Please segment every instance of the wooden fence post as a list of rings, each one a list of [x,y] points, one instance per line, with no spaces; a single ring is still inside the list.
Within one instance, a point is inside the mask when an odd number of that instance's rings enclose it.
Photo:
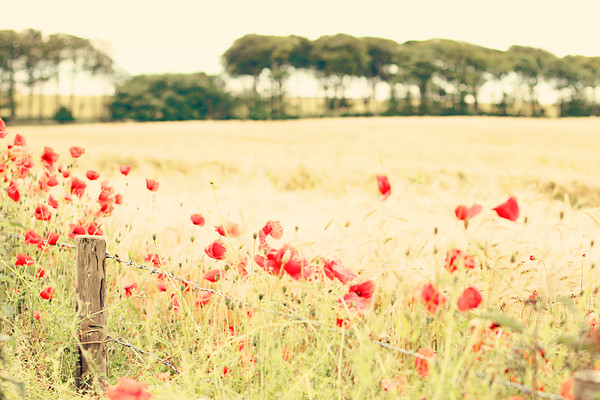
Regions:
[[[574,374],[574,384],[573,388],[574,400],[591,400],[600,398],[600,371],[596,370],[584,370],[578,371]]]
[[[107,347],[105,341],[106,335],[105,328],[107,323],[106,300],[106,272],[105,267],[106,243],[104,239],[98,236],[83,235],[76,237],[76,246],[77,250],[76,261],[76,310],[79,320],[78,334],[79,356],[76,373],[76,382],[78,389],[86,391],[91,390],[95,383],[103,386],[107,383],[108,367]]]

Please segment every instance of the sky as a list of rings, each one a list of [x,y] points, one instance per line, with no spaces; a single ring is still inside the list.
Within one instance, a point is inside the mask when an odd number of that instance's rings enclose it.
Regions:
[[[61,32],[104,41],[115,62],[125,71],[131,74],[175,72],[184,73],[202,71],[213,74],[222,72],[221,56],[236,39],[248,33],[279,35],[295,34],[315,39],[322,35],[344,33],[359,36],[379,36],[399,41],[431,39],[436,37],[461,40],[488,47],[503,50],[515,44],[544,48],[559,56],[570,54],[599,56],[598,19],[600,15],[600,0],[501,0],[415,0],[304,0],[291,2],[284,0],[161,0],[102,0],[0,0],[1,29],[15,29],[36,28],[47,34]]]

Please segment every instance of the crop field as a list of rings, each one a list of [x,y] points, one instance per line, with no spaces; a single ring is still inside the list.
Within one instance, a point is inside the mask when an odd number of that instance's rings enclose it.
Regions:
[[[108,297],[106,332],[152,354],[107,341],[109,369],[108,382],[95,378],[92,389],[110,399],[215,399],[366,399],[370,398],[445,399],[525,399],[543,395],[572,398],[572,373],[597,367],[599,334],[596,325],[600,281],[596,273],[600,255],[600,119],[547,119],[407,117],[403,118],[319,119],[274,122],[215,121],[7,127],[0,142],[0,216],[0,326],[2,359],[0,389],[7,398],[30,398],[79,398],[74,379],[77,350],[73,251],[42,243],[51,231],[60,234],[59,243],[73,243],[77,233],[103,234],[109,253],[166,271],[218,292],[197,291],[168,278],[107,259]],[[30,230],[43,236],[38,247],[22,240]],[[478,205],[467,218],[456,207]],[[504,202],[517,202],[518,214]],[[127,176],[119,171],[122,166],[132,167]],[[57,185],[46,185],[50,177],[56,178]],[[385,196],[385,177],[391,189]],[[86,184],[79,191],[76,178]]]

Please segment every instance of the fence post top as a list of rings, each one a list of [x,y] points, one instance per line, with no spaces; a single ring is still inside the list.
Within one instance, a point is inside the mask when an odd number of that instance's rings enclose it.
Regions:
[[[79,243],[83,241],[88,241],[105,242],[106,240],[104,237],[96,235],[78,235],[75,237],[76,243]]]
[[[575,372],[574,376],[574,380],[576,380],[595,383],[600,384],[600,370],[593,370],[589,369],[591,370],[582,370]]]

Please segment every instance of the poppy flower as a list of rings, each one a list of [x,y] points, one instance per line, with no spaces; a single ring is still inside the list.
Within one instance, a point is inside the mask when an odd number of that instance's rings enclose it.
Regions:
[[[342,299],[338,300],[340,303],[344,303],[350,308],[355,308],[360,311],[369,307],[372,301],[372,297],[374,293],[375,287],[375,283],[370,280],[359,284],[350,286],[349,291]]]
[[[203,306],[204,306],[209,303],[213,296],[213,292],[201,291],[196,299],[195,303],[194,303],[196,307]]]
[[[165,260],[160,258],[159,254],[153,253],[149,253],[145,256],[144,260],[147,261],[151,261],[152,263],[155,268],[159,268],[163,265]]]
[[[48,232],[47,237],[46,235],[46,240],[49,245],[56,245],[57,242],[60,236],[58,233],[52,232]]]
[[[421,299],[430,314],[435,314],[438,307],[446,302],[446,298],[442,295],[432,283],[430,283],[423,287],[421,294]]]
[[[337,278],[341,283],[345,284],[350,282],[356,278],[356,274],[355,274],[347,268],[341,264],[341,261],[337,259],[329,260],[323,259],[324,265],[323,269],[326,276],[331,279]]]
[[[269,220],[261,230],[262,233],[266,236],[270,236],[277,240],[281,239],[281,238],[283,234],[283,229],[279,221],[275,221]]]
[[[35,318],[37,320],[41,322],[41,318],[42,314],[41,311],[37,310],[33,312],[33,318]]]
[[[120,194],[116,194],[114,198],[114,200],[115,204],[120,205],[122,204],[123,200],[122,195]]]
[[[422,378],[425,379],[429,376],[429,364],[427,358],[417,357],[415,359],[415,367]],[[421,348],[417,353],[424,357],[431,358],[435,355],[435,351],[431,348]]]
[[[507,201],[501,204],[494,208],[493,208],[501,218],[504,218],[512,221],[516,221],[519,217],[519,207],[516,198],[512,195]]]
[[[476,288],[472,287],[467,287],[463,292],[459,298],[457,302],[458,309],[463,312],[470,310],[475,309],[479,306],[482,301],[482,297],[480,293]]]
[[[98,223],[96,222],[91,222],[87,227],[87,233],[90,235],[94,235],[101,236],[104,234],[102,230],[100,228]]]
[[[4,121],[0,117],[0,138],[5,138],[8,133],[6,130],[6,126]]]
[[[130,173],[131,168],[130,166],[122,165],[124,166],[120,166],[119,169],[120,173],[126,176]]]
[[[222,278],[225,273],[225,271],[221,269],[212,269],[204,274],[202,278],[202,279],[207,280],[211,282],[216,282]]]
[[[28,230],[25,235],[25,244],[36,244],[36,245],[42,242],[42,237],[34,231],[32,230]]]
[[[55,291],[56,290],[51,287],[47,287],[40,292],[40,297],[41,297],[46,300],[50,300],[50,299],[54,298]]]
[[[285,272],[289,274],[294,280],[304,279],[308,278],[313,272],[312,268],[308,267],[308,263],[305,259],[301,259],[297,250],[288,244],[286,244],[279,249],[272,249],[264,256],[260,255],[256,255],[254,260],[258,265],[272,275],[281,275]]]
[[[446,254],[445,264],[445,268],[451,273],[457,270],[459,266],[463,266],[468,269],[475,269],[475,261],[473,256],[460,250],[456,249],[450,249]]]
[[[481,212],[482,208],[482,206],[478,204],[475,204],[469,208],[468,207],[464,205],[460,205],[456,207],[455,212],[456,217],[460,220],[465,220],[473,218],[475,216]]]
[[[138,382],[130,378],[117,378],[117,384],[114,386],[110,386],[106,388],[106,397],[110,400],[149,400],[152,396],[152,394],[146,390],[146,383]]]
[[[397,393],[402,393],[402,388],[404,385],[404,380],[400,377],[392,379],[382,379],[380,382],[380,387],[385,391],[394,393],[399,392]]]
[[[215,259],[216,260],[222,260],[225,258],[226,248],[221,239],[218,239],[209,244],[204,250],[207,255],[211,258]]]
[[[240,236],[240,232],[239,225],[228,220],[224,220],[226,221],[221,225],[217,226],[215,226],[215,230],[222,236],[231,237],[238,237]]]
[[[155,192],[158,190],[159,186],[159,182],[156,181],[152,179],[146,179],[146,185],[147,189],[153,192]]]
[[[35,210],[34,215],[37,220],[48,221],[52,220],[51,219],[52,214],[48,207],[44,205],[38,205]]]
[[[168,287],[167,283],[161,280],[160,281],[156,283],[158,284],[156,286],[159,291],[164,292],[166,291]]]
[[[85,235],[86,233],[86,228],[84,225],[78,224],[69,224],[71,230],[69,234],[68,235],[69,238],[74,239],[75,237],[76,236],[81,235]]]
[[[561,388],[560,395],[569,400],[573,400],[574,398],[574,387],[573,389],[574,383],[573,378],[568,378],[570,379],[565,380],[561,386]]]
[[[86,176],[89,180],[93,181],[98,179],[99,177],[99,173],[93,170],[89,170],[86,172]]]
[[[70,171],[68,170],[64,170],[62,171],[61,172],[62,175],[64,179],[68,178],[70,175]]]
[[[49,195],[48,202],[49,205],[55,209],[57,209],[59,205],[58,201],[51,195]]]
[[[15,266],[21,266],[25,265],[27,266],[35,264],[33,258],[26,254],[20,253],[18,253],[16,257],[15,264]]]
[[[44,277],[46,272],[45,271],[43,268],[38,268],[35,275],[36,278],[40,279]]]
[[[379,190],[381,194],[382,195],[381,200],[385,200],[390,196],[391,192],[391,187],[387,176],[385,175],[376,175],[376,177],[378,185]]]
[[[200,214],[195,213],[197,214],[191,214],[191,220],[193,224],[201,227],[205,225],[205,221],[204,217]]]
[[[26,145],[26,141],[24,137],[22,135],[18,134],[15,137],[13,144],[15,146],[24,146]]]
[[[134,293],[134,291],[137,291],[138,287],[137,283],[135,282],[132,283],[125,286],[124,287],[126,297],[131,297]]]
[[[10,181],[7,191],[8,196],[13,200],[13,201],[18,202],[20,198],[20,194],[18,189],[16,185],[13,181]]]
[[[71,146],[69,150],[70,153],[73,158],[77,158],[81,157],[84,153],[85,152],[84,149],[78,146]]]
[[[54,163],[59,159],[59,154],[58,154],[51,148],[47,146],[45,146],[43,152],[41,156],[41,159],[45,167],[49,169],[53,167]]]
[[[80,198],[83,196],[86,186],[87,186],[85,182],[75,177],[72,177],[71,182],[71,186],[70,193],[75,195]]]

